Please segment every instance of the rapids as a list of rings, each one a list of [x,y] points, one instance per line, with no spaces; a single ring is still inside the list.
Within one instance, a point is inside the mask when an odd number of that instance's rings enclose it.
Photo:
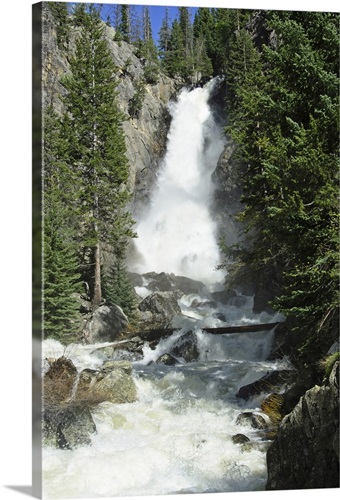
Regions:
[[[202,327],[230,324],[261,323],[279,320],[265,313],[257,315],[252,314],[253,297],[245,297],[225,305],[191,308],[192,300],[209,301],[209,290],[221,289],[223,275],[215,269],[219,259],[214,220],[209,211],[212,188],[210,177],[223,147],[222,134],[213,117],[208,105],[209,93],[216,82],[212,81],[203,88],[180,92],[177,103],[172,105],[172,122],[169,133],[167,154],[164,159],[148,216],[138,224],[138,249],[142,258],[133,270],[142,273],[148,271],[169,272],[203,281],[207,285],[206,294],[183,296],[179,302],[183,315],[176,327],[182,328],[169,337],[162,339],[154,350],[145,342],[142,360],[133,362],[133,376],[137,389],[138,401],[126,404],[101,403],[92,413],[98,433],[91,435],[91,445],[71,450],[60,450],[49,447],[43,448],[43,498],[72,498],[263,490],[266,482],[266,437],[246,423],[236,424],[237,416],[244,411],[259,411],[259,401],[255,398],[245,402],[235,397],[240,387],[258,379],[269,371],[286,367],[287,361],[266,362],[272,339],[272,332],[213,335],[202,332]],[[71,359],[79,371],[85,368],[98,369],[104,360],[98,345],[71,345],[66,347],[53,340],[44,340],[42,356],[56,358],[63,355]],[[169,352],[173,343],[190,328],[195,332],[199,354],[197,361],[187,363],[182,359],[174,366],[155,363],[161,354]],[[248,448],[233,442],[232,435],[243,433],[251,440]],[[143,297],[150,293],[146,285],[135,289]]]

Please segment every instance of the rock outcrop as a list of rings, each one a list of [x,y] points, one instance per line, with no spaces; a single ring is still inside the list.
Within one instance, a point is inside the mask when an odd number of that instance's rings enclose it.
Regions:
[[[102,305],[95,310],[88,325],[88,337],[86,340],[91,343],[102,342],[109,342],[115,340],[119,334],[127,329],[129,323],[128,319],[120,307],[116,305]]]
[[[123,126],[126,139],[127,155],[130,167],[129,188],[133,192],[132,213],[139,216],[148,203],[151,188],[155,181],[158,167],[165,150],[167,133],[170,123],[170,115],[168,109],[168,104],[176,92],[176,82],[165,75],[160,75],[157,83],[151,85],[146,83],[144,87],[145,95],[140,109],[136,116],[130,116],[130,104],[144,75],[144,61],[136,56],[137,48],[123,41],[114,41],[115,29],[103,24],[104,32],[116,69],[117,89],[119,96],[118,101],[120,109],[126,117]],[[42,29],[43,33],[42,56],[42,103],[44,108],[52,104],[58,113],[63,113],[62,96],[66,93],[62,82],[63,77],[70,72],[69,58],[75,49],[75,41],[79,33],[79,28],[72,30],[71,35],[67,49],[58,46],[55,22],[47,3],[42,7]]]
[[[332,488],[339,487],[339,362],[336,362],[326,383],[321,386],[316,385],[305,393],[290,414],[285,416],[281,423],[276,437],[269,449],[267,454],[268,478],[266,490],[321,488]]]
[[[107,401],[116,404],[131,403],[137,400],[136,387],[132,377],[132,365],[127,361],[108,361],[103,364],[100,370],[84,369],[79,373],[71,360],[64,357],[49,361],[49,368],[45,374],[43,382],[44,390],[43,421],[43,443],[62,449],[70,449],[91,444],[91,435],[97,431],[92,415],[92,410],[100,403]]]
[[[171,325],[175,317],[181,315],[181,310],[178,304],[178,298],[181,296],[176,292],[154,292],[143,300],[139,305],[139,309],[141,312],[140,318],[145,328],[165,328]]]

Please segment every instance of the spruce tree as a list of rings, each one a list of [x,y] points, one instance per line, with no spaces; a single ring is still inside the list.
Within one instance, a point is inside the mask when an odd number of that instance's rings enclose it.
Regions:
[[[230,110],[228,131],[238,144],[240,154],[246,166],[244,177],[244,209],[240,216],[248,233],[247,246],[242,248],[240,256],[242,261],[255,272],[257,282],[274,292],[273,307],[286,314],[296,335],[299,354],[306,363],[316,359],[323,346],[323,327],[337,311],[338,295],[338,268],[337,199],[339,138],[339,118],[338,73],[339,35],[338,14],[312,13],[306,16],[292,12],[272,13],[266,12],[266,30],[273,30],[278,44],[256,47],[253,39],[244,27],[237,31],[230,52],[228,82]]]
[[[161,58],[164,58],[164,56],[169,49],[171,37],[171,28],[168,7],[165,7],[165,13],[159,33],[159,40],[158,47],[160,52]]]
[[[125,207],[130,197],[125,185],[128,178],[128,164],[126,156],[126,150],[122,128],[123,114],[118,110],[115,72],[115,68],[103,32],[105,26],[100,19],[99,11],[91,4],[86,11],[79,37],[76,42],[75,54],[70,60],[71,75],[65,78],[64,84],[67,91],[64,99],[65,111],[63,119],[63,131],[68,140],[67,158],[77,176],[74,192],[74,197],[77,203],[76,214],[78,223],[76,235],[82,250],[83,258],[84,279],[89,282],[93,307],[96,308],[102,301],[102,291],[100,270],[101,258],[101,243],[110,244],[114,253],[128,242],[129,238],[133,236],[131,218]]]
[[[57,41],[59,48],[63,48],[63,47],[68,45],[69,41],[70,33],[70,23],[68,11],[68,4],[63,2],[53,2],[48,4],[49,9],[52,13],[56,22]]]
[[[115,304],[121,307],[124,312],[130,320],[134,320],[137,304],[135,291],[128,276],[127,270],[124,264],[124,258],[120,256],[116,258],[116,260],[107,272],[103,275],[103,293],[108,304]]]
[[[75,296],[80,292],[80,286],[81,276],[79,270],[79,261],[73,236],[72,227],[73,222],[71,201],[73,197],[74,176],[72,171],[67,164],[65,152],[68,145],[62,136],[60,119],[50,106],[44,113],[43,160],[44,169],[43,182],[43,273],[42,286],[43,308],[43,332],[45,337],[52,337],[66,344],[76,340],[76,335],[79,330],[79,304]]]

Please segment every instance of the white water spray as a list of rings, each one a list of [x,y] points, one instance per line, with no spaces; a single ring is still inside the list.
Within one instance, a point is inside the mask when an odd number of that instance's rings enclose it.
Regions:
[[[169,132],[167,152],[158,177],[158,186],[152,197],[152,203],[149,213],[137,226],[138,239],[135,245],[145,261],[133,270],[142,273],[152,271],[173,273],[201,280],[208,284],[222,280],[222,273],[214,270],[219,260],[219,251],[216,239],[216,228],[209,209],[212,192],[211,176],[223,148],[224,142],[221,130],[215,122],[208,104],[209,95],[216,82],[215,78],[203,88],[198,88],[190,92],[184,89],[180,94],[177,103],[172,106],[172,124]]]

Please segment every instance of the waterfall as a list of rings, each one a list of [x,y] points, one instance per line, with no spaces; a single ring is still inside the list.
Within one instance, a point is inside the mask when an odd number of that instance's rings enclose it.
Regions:
[[[191,91],[183,88],[176,103],[172,103],[171,109],[172,119],[168,137],[167,151],[159,172],[157,186],[153,194],[151,206],[148,214],[138,225],[136,247],[144,260],[132,270],[142,273],[151,271],[172,273],[200,280],[208,284],[214,283],[222,280],[223,274],[215,269],[219,261],[219,250],[216,238],[216,227],[209,209],[213,189],[211,175],[224,146],[224,140],[222,132],[215,120],[208,103],[209,97],[213,88],[219,81],[218,76],[202,88],[197,88]]]
[[[48,358],[69,357],[79,372],[84,369],[100,370],[105,362],[120,359],[132,360],[132,374],[138,397],[134,403],[114,404],[108,401],[96,406],[91,413],[98,432],[91,434],[91,446],[86,443],[71,450],[60,450],[48,443],[43,448],[43,480],[44,498],[60,498],[101,497],[264,490],[266,482],[266,451],[270,442],[263,430],[254,428],[250,421],[239,419],[240,414],[259,414],[263,394],[242,401],[235,396],[241,387],[257,380],[271,371],[290,368],[286,360],[267,361],[274,332],[257,332],[232,335],[212,335],[201,329],[207,326],[214,327],[227,324],[237,325],[278,321],[265,312],[253,314],[253,297],[237,293],[224,303],[214,291],[223,280],[223,274],[215,269],[220,258],[214,221],[209,210],[213,190],[211,176],[224,145],[222,132],[208,104],[211,93],[216,83],[216,78],[203,87],[191,91],[183,90],[171,108],[172,122],[169,132],[167,150],[159,172],[158,180],[148,215],[138,223],[137,249],[142,258],[131,270],[142,273],[151,271],[173,273],[202,281],[207,285],[195,292],[185,291],[178,301],[182,313],[174,327],[180,327],[170,336],[164,336],[157,345],[144,341],[141,355],[131,359],[131,353],[117,350],[110,354],[110,344],[63,346],[52,338],[43,342],[43,355]],[[184,354],[173,349],[179,341],[184,342],[187,331],[196,348],[196,355],[186,360]],[[147,278],[143,277],[143,286],[135,287],[139,295],[153,293]],[[177,358],[172,366],[160,360],[160,356],[167,355]],[[235,440],[237,436],[243,438],[242,442]]]

